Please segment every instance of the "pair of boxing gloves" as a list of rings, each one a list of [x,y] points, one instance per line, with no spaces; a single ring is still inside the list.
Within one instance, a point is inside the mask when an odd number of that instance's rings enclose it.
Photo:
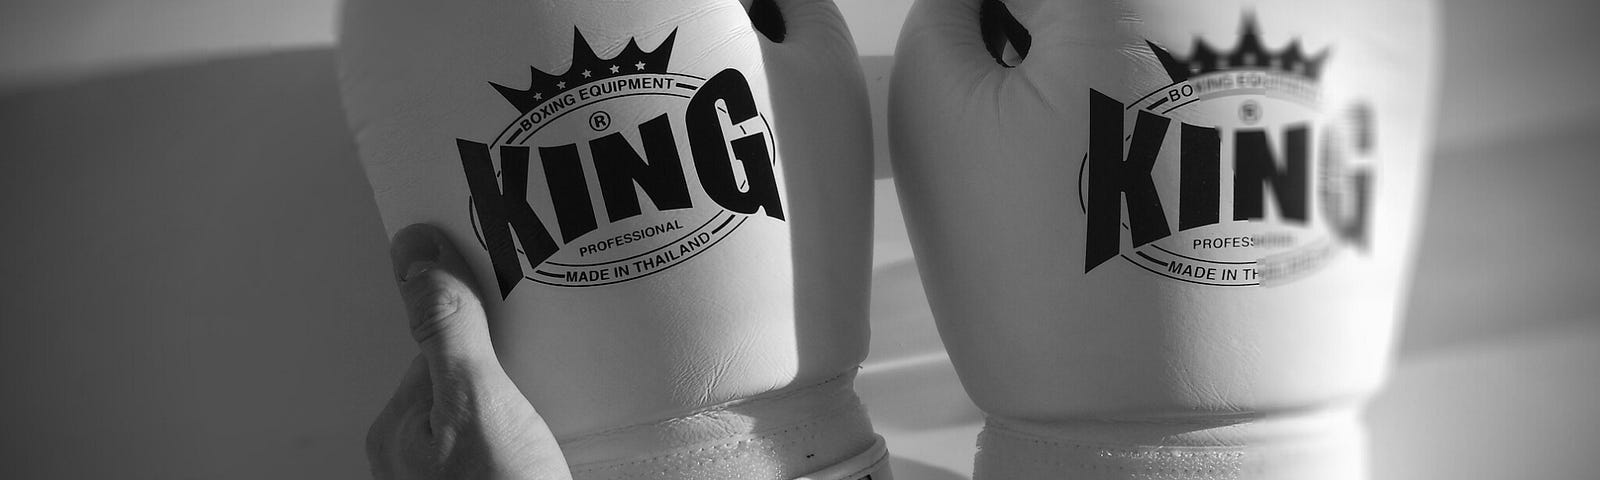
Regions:
[[[968,394],[987,415],[975,468],[976,478],[1357,478],[1363,465],[1358,406],[1381,383],[1404,288],[1421,192],[1432,99],[1434,16],[1430,2],[918,0],[902,27],[890,91],[889,131],[895,178],[921,275],[943,341]],[[461,245],[480,278],[498,357],[560,441],[576,479],[889,479],[887,450],[851,389],[854,372],[867,353],[873,139],[865,84],[844,18],[829,0],[640,0],[630,1],[352,0],[344,7],[339,75],[345,106],[386,227],[434,223]]]

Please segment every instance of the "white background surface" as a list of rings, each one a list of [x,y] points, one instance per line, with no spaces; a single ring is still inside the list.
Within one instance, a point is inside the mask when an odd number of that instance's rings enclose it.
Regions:
[[[332,71],[333,3],[327,0],[16,0],[0,4],[0,254],[0,386],[0,478],[364,478],[361,437],[413,353],[390,278],[382,227],[343,125]],[[1585,2],[1460,0],[1445,4],[1445,75],[1435,176],[1412,304],[1393,382],[1369,409],[1374,479],[1600,477],[1600,381],[1600,264],[1593,250],[1600,227],[1600,164],[1600,97],[1584,92],[1595,77],[1593,11]],[[878,428],[890,438],[898,478],[966,478],[980,415],[966,400],[944,358],[920,289],[886,168],[878,169],[872,352],[858,384]],[[871,87],[883,164],[884,89],[905,0],[843,0]]]

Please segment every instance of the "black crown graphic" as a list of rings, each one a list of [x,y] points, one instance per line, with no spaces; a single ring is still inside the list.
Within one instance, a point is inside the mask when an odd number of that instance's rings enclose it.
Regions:
[[[1232,52],[1220,52],[1213,49],[1200,38],[1195,39],[1192,56],[1188,58],[1177,57],[1152,42],[1146,42],[1174,82],[1181,82],[1190,78],[1218,71],[1241,69],[1262,69],[1277,70],[1301,76],[1314,81],[1318,80],[1323,62],[1327,57],[1328,49],[1324,49],[1313,56],[1307,56],[1301,51],[1299,39],[1295,39],[1281,51],[1273,52],[1263,46],[1257,32],[1257,26],[1253,14],[1246,13],[1243,17],[1239,43]]]
[[[622,52],[610,59],[600,59],[578,28],[574,28],[572,63],[566,72],[558,75],[548,74],[536,68],[530,67],[532,78],[529,89],[521,90],[490,82],[493,87],[509,102],[522,113],[527,113],[544,101],[570,89],[599,80],[626,75],[666,72],[676,34],[676,28],[653,51],[645,52],[639,46],[636,39],[630,39]]]

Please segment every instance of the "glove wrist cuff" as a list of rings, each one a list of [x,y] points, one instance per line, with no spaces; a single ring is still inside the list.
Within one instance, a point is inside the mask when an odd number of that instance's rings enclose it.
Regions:
[[[874,434],[862,406],[852,389],[854,370],[816,385],[791,388],[698,410],[685,415],[648,424],[628,426],[561,440],[562,448],[576,480],[673,479],[853,480],[868,477],[881,465],[886,475],[887,455],[880,437]],[[878,474],[869,478],[880,480],[887,477]]]
[[[1292,478],[1299,479],[1335,479],[1362,478],[1365,470],[1365,434],[1353,408],[1297,415],[1265,416],[1199,421],[1105,421],[1085,420],[1050,423],[1019,421],[990,416],[979,437],[974,479],[1037,478],[1110,479],[1158,478],[1171,480]]]

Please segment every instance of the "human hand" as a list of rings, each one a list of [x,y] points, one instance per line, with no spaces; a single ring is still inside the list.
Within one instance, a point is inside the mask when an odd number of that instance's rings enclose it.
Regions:
[[[572,478],[558,444],[545,423],[501,367],[490,341],[485,314],[470,268],[443,233],[431,225],[414,224],[397,233],[391,243],[391,257],[407,312],[412,336],[421,349],[386,407],[370,427],[367,438],[367,453],[373,476],[379,479],[522,479],[551,480]]]

